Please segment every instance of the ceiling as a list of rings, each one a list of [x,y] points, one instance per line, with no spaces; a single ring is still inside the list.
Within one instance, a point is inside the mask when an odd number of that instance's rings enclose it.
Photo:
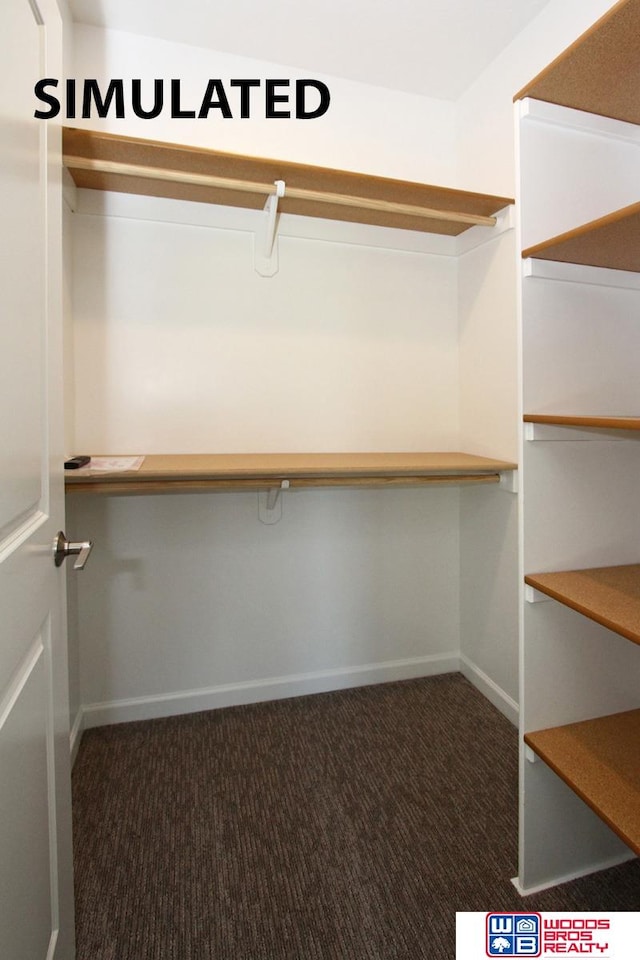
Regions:
[[[320,0],[169,0],[67,0],[76,21],[189,44],[323,74],[447,100],[455,100],[510,41],[538,14],[550,0]]]

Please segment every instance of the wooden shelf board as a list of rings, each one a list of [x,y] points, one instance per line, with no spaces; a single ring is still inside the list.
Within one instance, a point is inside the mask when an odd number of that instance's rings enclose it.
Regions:
[[[640,201],[606,216],[582,225],[572,230],[523,250],[522,257],[548,260],[636,272],[640,271]]]
[[[401,485],[491,483],[499,482],[499,472],[517,469],[514,463],[461,453],[362,453],[358,454],[331,453],[327,454],[280,454],[154,455],[146,456],[140,470],[117,473],[93,472],[88,468],[66,473],[65,478],[67,493],[106,493],[113,494],[203,492],[218,490],[267,489],[287,480],[291,487],[322,486],[382,486]]]
[[[528,84],[515,95],[514,100],[528,97],[636,124],[640,124],[640,47],[637,40],[640,35],[640,0],[620,0],[599,20]]]
[[[227,480],[205,479],[129,481],[112,480],[77,482],[67,486],[67,493],[118,496],[189,493],[209,493],[219,491],[265,490],[274,486],[274,480],[266,477],[253,480]],[[483,484],[496,484],[500,482],[500,475],[492,474],[426,476],[335,478],[294,479],[289,482],[289,488],[328,487],[368,487],[375,488],[425,486],[461,486]]]
[[[456,215],[473,219],[490,217],[511,203],[513,199],[276,160],[254,158],[162,142],[117,136],[84,129],[65,128],[63,132],[63,148],[65,164],[78,187],[260,209],[265,205],[265,192],[249,192],[245,189],[229,189],[203,184],[176,182],[144,176],[82,169],[82,161],[93,161],[142,169],[146,168],[203,178],[212,177],[248,184],[264,185],[273,192],[274,180],[284,180],[288,190],[278,204],[281,212],[456,236],[471,226],[474,222],[457,222]],[[325,202],[313,197],[293,197],[287,194],[295,191],[337,195],[380,205],[383,209],[370,210],[356,206]],[[437,219],[385,209],[385,204],[424,208],[451,215],[453,219]]]
[[[526,575],[525,582],[530,586],[635,643],[640,644],[640,564]]]
[[[583,800],[600,816],[635,853],[640,854],[640,709],[526,734],[524,740],[565,782]]]
[[[640,417],[624,416],[580,415],[555,415],[525,414],[523,418],[524,422],[562,426],[587,427],[605,429],[614,429],[640,431]]]

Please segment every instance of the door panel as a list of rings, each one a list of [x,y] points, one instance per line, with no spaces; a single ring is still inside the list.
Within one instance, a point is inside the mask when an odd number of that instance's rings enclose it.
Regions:
[[[3,213],[3,241],[1,259],[3,322],[0,326],[0,370],[4,392],[10,402],[0,405],[0,474],[4,488],[0,504],[0,535],[5,538],[14,534],[21,520],[40,510],[42,479],[40,453],[44,445],[42,414],[43,402],[44,341],[43,308],[45,302],[44,277],[45,213],[41,152],[42,128],[34,122],[31,98],[34,77],[38,77],[41,66],[41,28],[29,3],[24,0],[4,0],[2,7],[1,45],[3,82],[0,88],[0,103],[2,122],[2,176],[0,180],[0,208]]]
[[[62,419],[60,130],[34,118],[33,86],[40,76],[61,76],[61,22],[55,0],[2,0],[0,7],[0,195],[3,241],[0,247],[0,956],[13,960],[70,960],[74,957],[71,852],[69,727],[66,652],[64,570],[54,567],[52,544],[58,529],[64,529]]]
[[[18,871],[0,871],[0,944],[11,944],[11,956],[17,960],[46,957],[52,937],[51,910],[51,875],[49,869],[43,869],[42,851],[50,849],[48,761],[51,725],[48,705],[45,651],[39,636],[11,685],[4,716],[0,716],[0,823],[11,826],[0,833],[0,862],[4,864],[20,864]]]

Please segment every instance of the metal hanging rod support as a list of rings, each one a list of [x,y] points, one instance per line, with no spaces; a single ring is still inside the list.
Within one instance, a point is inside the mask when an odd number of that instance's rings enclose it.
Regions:
[[[281,180],[274,181],[275,191],[269,194],[266,201],[264,210],[267,216],[265,229],[264,248],[264,254],[265,258],[271,257],[275,240],[276,230],[276,220],[278,212],[278,199],[284,197],[286,188],[285,181]]]
[[[167,169],[65,155],[63,159],[65,166],[72,170],[82,170],[127,177],[134,177],[266,195],[273,194],[273,184],[239,180],[206,174],[196,174],[178,170]],[[287,184],[286,194],[289,198],[423,218],[475,225],[496,226],[496,217],[434,209],[390,201],[292,187]]]

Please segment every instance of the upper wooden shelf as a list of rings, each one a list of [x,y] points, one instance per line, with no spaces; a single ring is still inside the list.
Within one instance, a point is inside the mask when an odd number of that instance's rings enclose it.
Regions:
[[[259,209],[263,207],[267,196],[274,193],[274,181],[283,180],[286,185],[285,195],[279,202],[279,210],[287,213],[455,236],[475,225],[494,226],[496,212],[515,201],[507,198],[282,161],[254,158],[162,142],[112,135],[84,129],[65,128],[63,132],[64,163],[78,187]]]
[[[522,258],[531,257],[541,259],[629,271],[640,272],[640,202],[631,205],[523,250]]]
[[[568,785],[579,796],[606,822],[630,848],[640,855],[640,709],[526,734],[524,740]]]
[[[523,418],[524,422],[550,425],[604,429],[640,431],[640,417],[626,416],[591,415],[557,415],[525,414]]]
[[[65,473],[66,492],[119,495],[275,488],[287,480],[289,487],[342,486],[369,486],[441,484],[498,483],[501,471],[513,471],[517,467],[514,463],[462,453],[336,453],[332,454],[276,454],[156,455],[146,456],[140,470],[120,473],[93,473],[87,468]]]
[[[525,582],[539,591],[635,643],[640,644],[640,564],[525,575]]]
[[[637,40],[640,35],[640,0],[620,0],[599,20],[528,84],[516,94],[514,100],[528,97],[636,124],[640,123],[640,45]]]

